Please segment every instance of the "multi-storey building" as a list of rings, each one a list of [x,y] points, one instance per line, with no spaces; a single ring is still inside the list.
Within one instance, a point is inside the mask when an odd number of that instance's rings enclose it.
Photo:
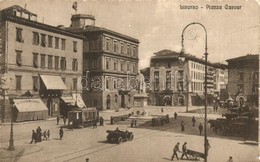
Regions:
[[[182,54],[178,53],[168,50],[163,50],[158,52],[151,58],[150,69],[150,81],[149,100],[152,105],[199,105],[204,103],[203,100],[205,100],[204,91],[205,61],[194,56],[187,54]],[[211,63],[208,62],[208,82],[207,86],[208,90],[208,100],[210,105],[217,98],[214,94],[214,84],[213,77],[215,74],[215,66]]]
[[[51,116],[56,115],[63,111],[60,105],[62,100],[61,97],[67,94],[72,93],[77,91],[77,77],[82,75],[83,47],[83,37],[70,32],[61,28],[52,26],[37,22],[37,15],[19,6],[12,6],[0,11],[0,35],[1,41],[0,45],[1,59],[2,92],[1,113],[2,121],[5,119],[10,119],[10,107],[14,106],[18,112],[26,112],[27,115],[18,114],[19,120],[40,119],[39,115],[44,115],[39,112],[38,117],[34,115],[38,107],[47,108],[47,115]],[[15,99],[10,103],[8,99]],[[29,99],[23,96],[31,97]]]
[[[254,55],[249,54],[247,55],[227,60],[228,64],[228,92],[230,96],[233,100],[234,104],[240,106],[258,106],[259,88],[259,56],[258,54]]]
[[[134,77],[138,74],[138,49],[139,41],[136,39],[102,27],[95,27],[95,20],[94,16],[90,15],[77,14],[72,16],[71,21],[71,26],[67,30],[85,36],[83,50],[84,54],[83,67],[84,74],[86,78],[83,88],[83,100],[86,102],[87,106],[95,106],[100,110],[115,109],[128,107],[132,107],[134,103],[134,97],[136,93],[136,89]]]

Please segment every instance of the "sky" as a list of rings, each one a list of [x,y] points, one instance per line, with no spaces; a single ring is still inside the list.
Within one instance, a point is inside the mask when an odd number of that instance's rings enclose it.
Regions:
[[[107,0],[77,0],[77,14],[90,14],[95,16],[96,20],[95,25],[109,29],[135,38],[140,41],[139,48],[139,69],[149,67],[150,58],[157,52],[164,49],[168,49],[178,52],[181,50],[181,35],[185,26],[193,22],[197,22],[203,24],[207,31],[208,57],[209,61],[214,62],[226,63],[225,60],[249,54],[260,54],[260,0],[199,0]],[[75,12],[72,7],[74,0],[0,0],[0,8],[2,9],[14,5],[19,5],[38,15],[38,22],[42,22],[53,26],[62,25],[69,26],[71,17]],[[184,48],[185,52],[196,56],[202,59],[205,52],[205,32],[202,26],[198,25],[192,25],[185,29],[184,36]],[[229,10],[225,9],[225,5],[234,6],[241,6],[240,9],[235,9]],[[198,9],[180,9],[185,6],[189,6],[198,7]],[[223,9],[208,9],[214,6],[221,6]]]

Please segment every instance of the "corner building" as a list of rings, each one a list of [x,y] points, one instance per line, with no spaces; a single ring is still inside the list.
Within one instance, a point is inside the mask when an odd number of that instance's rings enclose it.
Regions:
[[[10,110],[13,105],[16,108],[21,117],[18,121],[27,120],[33,120],[42,119],[42,117],[36,116],[33,117],[34,111],[42,116],[53,116],[59,115],[62,110],[61,103],[61,97],[69,95],[76,92],[77,88],[77,77],[82,75],[83,51],[83,37],[70,32],[58,27],[51,26],[43,23],[37,22],[37,15],[19,6],[12,6],[0,11],[0,34],[1,41],[0,45],[1,59],[0,65],[1,69],[1,77],[6,76],[8,82],[1,85],[1,120],[10,120]],[[35,110],[39,107],[46,108],[47,114],[44,114]],[[7,99],[14,99],[14,103],[12,103]],[[26,111],[23,116],[20,111]]]
[[[82,80],[83,84],[83,99],[87,105],[97,107],[98,110],[106,110],[133,107],[134,103],[134,96],[137,92],[135,78],[138,73],[138,49],[139,41],[136,39],[120,33],[101,27],[95,27],[95,19],[93,15],[77,14],[72,16],[71,21],[71,26],[67,30],[85,36],[83,48],[83,75],[85,79]]]

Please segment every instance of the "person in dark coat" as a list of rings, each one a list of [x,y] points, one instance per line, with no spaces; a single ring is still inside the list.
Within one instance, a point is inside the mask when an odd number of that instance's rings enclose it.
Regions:
[[[47,139],[50,140],[50,130],[48,130],[47,133]]]
[[[59,131],[60,140],[62,140],[64,133],[62,127],[61,127]]]
[[[43,140],[47,140],[47,132],[45,130],[43,133]]]
[[[57,116],[57,120],[56,118],[57,122],[57,125],[59,125],[60,118],[58,114]]]
[[[174,115],[175,121],[177,118],[177,113],[175,111]]]
[[[39,125],[38,128],[36,130],[37,136],[37,140],[36,138],[37,142],[41,142],[42,140],[41,136],[42,134],[42,129],[40,127]]]
[[[162,114],[164,111],[164,109],[162,107],[161,110]]]
[[[33,129],[32,132],[32,139],[30,143],[31,145],[33,141],[36,143],[37,143],[37,134]]]
[[[179,150],[179,142],[174,146],[172,158],[171,160],[173,160],[176,155],[177,160],[179,160],[177,152],[181,152]]]
[[[188,160],[189,158],[187,154],[187,150],[188,151],[186,144],[187,146],[187,142],[184,142],[183,146],[182,144],[182,154],[181,159],[183,159],[183,155],[184,157],[185,155]]]
[[[185,129],[184,124],[185,126],[183,119],[181,122],[181,131],[183,132]]]
[[[64,125],[66,125],[67,118],[65,116],[63,117]]]
[[[195,125],[195,121],[196,123],[195,117],[193,115],[192,120],[193,126],[192,124],[193,128]]]
[[[199,128],[200,135],[202,135],[202,133],[203,127],[201,123],[200,124],[198,128]]]
[[[103,117],[100,117],[100,126],[104,126],[104,121]]]

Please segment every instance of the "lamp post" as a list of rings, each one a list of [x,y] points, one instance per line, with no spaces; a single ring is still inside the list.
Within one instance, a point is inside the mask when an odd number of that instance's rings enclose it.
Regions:
[[[11,151],[15,150],[13,136],[13,102],[14,101],[10,100],[11,106],[10,105],[11,109],[11,123],[10,134],[9,145],[8,150]]]
[[[208,50],[207,45],[207,31],[205,27],[205,26],[200,23],[196,22],[192,22],[194,23],[191,23],[185,26],[185,27],[182,32],[182,36],[181,34],[182,39],[181,44],[182,44],[181,55],[185,54],[184,53],[184,33],[187,28],[188,27],[192,25],[198,25],[202,26],[205,32],[205,54],[204,52],[205,58],[205,79],[204,83],[205,82],[204,86],[205,92],[205,113],[204,130],[204,150],[205,158],[205,162],[207,162],[208,151],[208,147],[207,132],[207,57],[208,55],[207,48]],[[187,95],[188,97],[188,92],[187,91]],[[188,98],[187,97],[187,100],[188,102]]]

